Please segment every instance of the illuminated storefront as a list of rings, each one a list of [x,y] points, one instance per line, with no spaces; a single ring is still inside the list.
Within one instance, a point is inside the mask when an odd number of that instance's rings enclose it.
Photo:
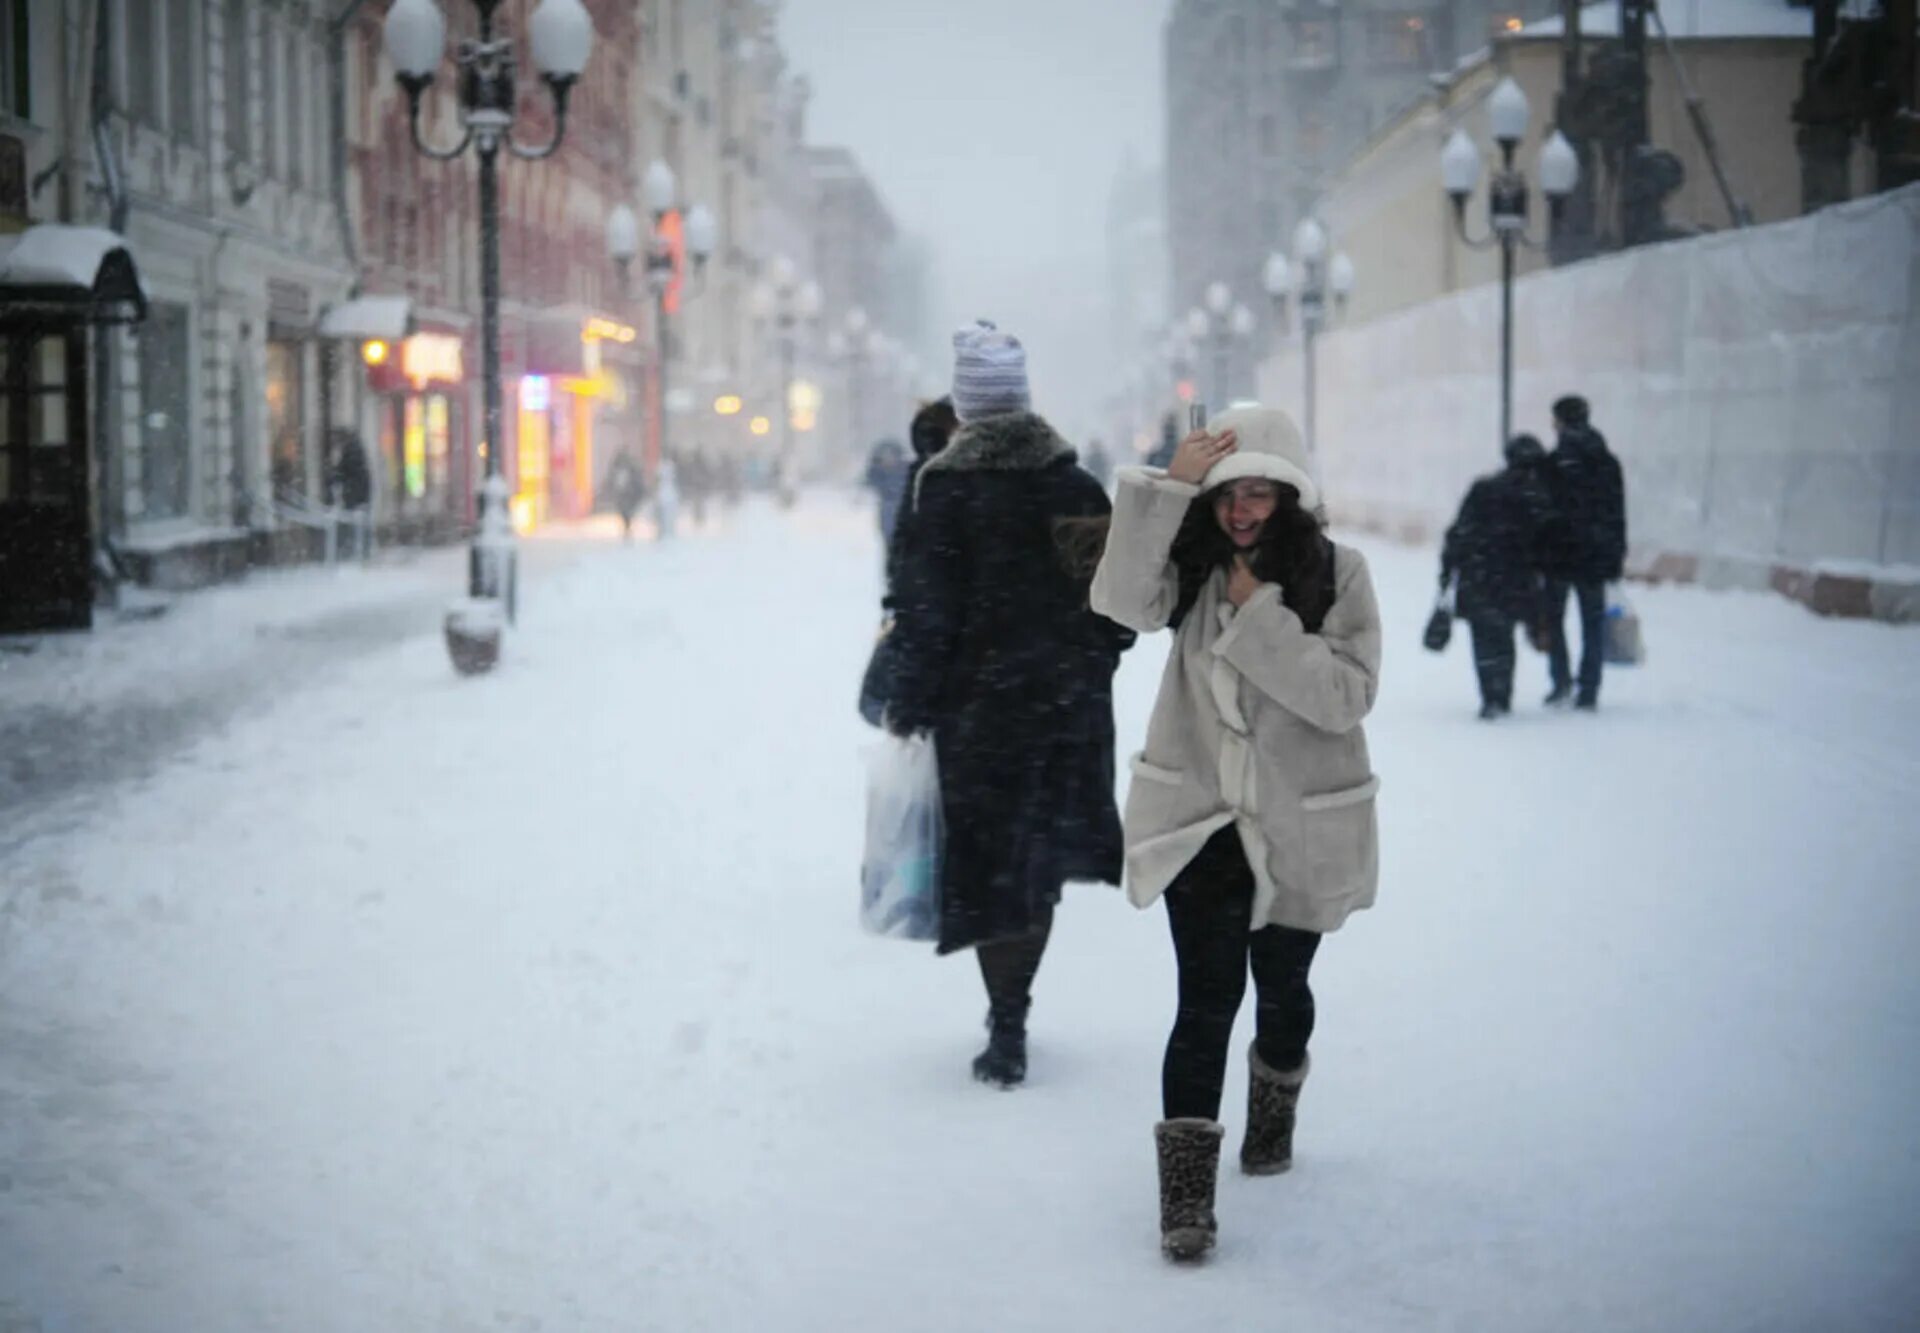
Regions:
[[[621,423],[630,413],[628,379],[621,364],[637,337],[636,329],[605,317],[591,316],[577,323],[549,324],[531,330],[524,371],[512,381],[515,432],[510,471],[513,487],[512,512],[516,527],[523,532],[547,521],[585,519],[594,509],[596,480],[604,469],[598,457],[602,438],[612,436],[609,457],[620,448]]]
[[[466,410],[465,341],[458,333],[443,329],[421,331],[392,344],[372,339],[361,346],[370,386],[379,396],[376,464],[383,522],[401,540],[437,540],[452,536],[466,521],[469,484],[469,451],[462,446]]]

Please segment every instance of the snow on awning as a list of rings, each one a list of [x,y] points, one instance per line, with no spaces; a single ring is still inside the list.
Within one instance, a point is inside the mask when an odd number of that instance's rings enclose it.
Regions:
[[[408,336],[413,327],[411,298],[405,296],[365,296],[349,300],[329,308],[319,320],[318,332],[321,337],[363,341],[377,339],[394,343]]]
[[[22,313],[65,316],[98,323],[137,322],[145,318],[147,298],[125,238],[108,229],[43,223],[12,237],[0,237],[0,316]]]

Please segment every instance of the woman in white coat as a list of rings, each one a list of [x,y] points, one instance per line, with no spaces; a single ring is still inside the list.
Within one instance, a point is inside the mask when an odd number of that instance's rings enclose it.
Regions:
[[[1124,820],[1128,893],[1137,907],[1165,899],[1180,976],[1178,1012],[1163,1066],[1163,1119],[1157,1126],[1163,1249],[1173,1259],[1197,1259],[1215,1242],[1213,1203],[1223,1129],[1218,1117],[1234,1019],[1251,969],[1258,994],[1242,1170],[1259,1176],[1286,1171],[1315,1012],[1307,976],[1322,935],[1373,901],[1378,876],[1374,777],[1361,724],[1374,703],[1381,647],[1378,607],[1363,556],[1328,539],[1318,518],[1320,494],[1298,430],[1280,410],[1242,406],[1182,441],[1167,469],[1129,468],[1120,473],[1110,534],[1091,592],[1093,609],[1143,634],[1171,625],[1176,634],[1142,754],[1135,758]]]

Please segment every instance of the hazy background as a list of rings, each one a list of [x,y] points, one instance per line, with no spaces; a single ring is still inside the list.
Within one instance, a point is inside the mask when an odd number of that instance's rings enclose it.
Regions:
[[[935,253],[932,298],[939,338],[932,376],[944,385],[951,365],[947,331],[975,317],[990,317],[1028,344],[1036,407],[1081,443],[1107,385],[1105,222],[1109,188],[1126,153],[1145,163],[1159,159],[1162,133],[1161,31],[1169,0],[787,0],[780,27],[794,67],[813,82],[810,141],[852,149],[876,183],[899,226],[926,239]]]

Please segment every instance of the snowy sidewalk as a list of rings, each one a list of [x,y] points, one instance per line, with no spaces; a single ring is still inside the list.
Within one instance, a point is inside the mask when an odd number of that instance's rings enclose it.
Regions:
[[[824,502],[787,516],[750,506],[722,536],[590,552],[536,582],[497,676],[457,680],[436,637],[416,634],[302,682],[63,831],[0,856],[0,1324],[74,1333],[415,1331],[972,1330],[1897,1330],[1920,1308],[1920,1156],[1913,1150],[1919,1046],[1920,633],[1822,621],[1773,597],[1668,589],[1637,593],[1653,660],[1610,677],[1598,718],[1523,712],[1500,727],[1475,723],[1468,661],[1419,652],[1433,556],[1370,545],[1389,630],[1384,697],[1371,729],[1384,784],[1381,904],[1328,942],[1315,969],[1321,1023],[1290,1176],[1221,1180],[1221,1251],[1202,1271],[1173,1271],[1158,1258],[1151,1134],[1173,979],[1164,921],[1097,887],[1071,889],[1037,991],[1030,1086],[1000,1095],[967,1080],[983,1007],[973,961],[862,937],[854,927],[864,731],[852,700],[874,625],[878,562],[870,514]],[[1159,636],[1129,655],[1119,688],[1122,746],[1137,748],[1167,645]],[[1236,1143],[1245,1082],[1236,1060],[1225,1112]],[[1537,658],[1523,667],[1522,701],[1546,691]]]
[[[437,635],[444,607],[464,590],[465,546],[428,549],[391,548],[371,563],[253,571],[245,580],[155,600],[166,613],[152,618],[103,619],[91,632],[7,637],[0,646],[0,854],[27,833],[28,819],[76,793],[87,794],[157,772],[176,751],[252,707],[278,700],[344,662],[414,635]],[[609,539],[612,530],[561,528],[522,544],[522,561],[533,575],[561,567],[596,538]]]

